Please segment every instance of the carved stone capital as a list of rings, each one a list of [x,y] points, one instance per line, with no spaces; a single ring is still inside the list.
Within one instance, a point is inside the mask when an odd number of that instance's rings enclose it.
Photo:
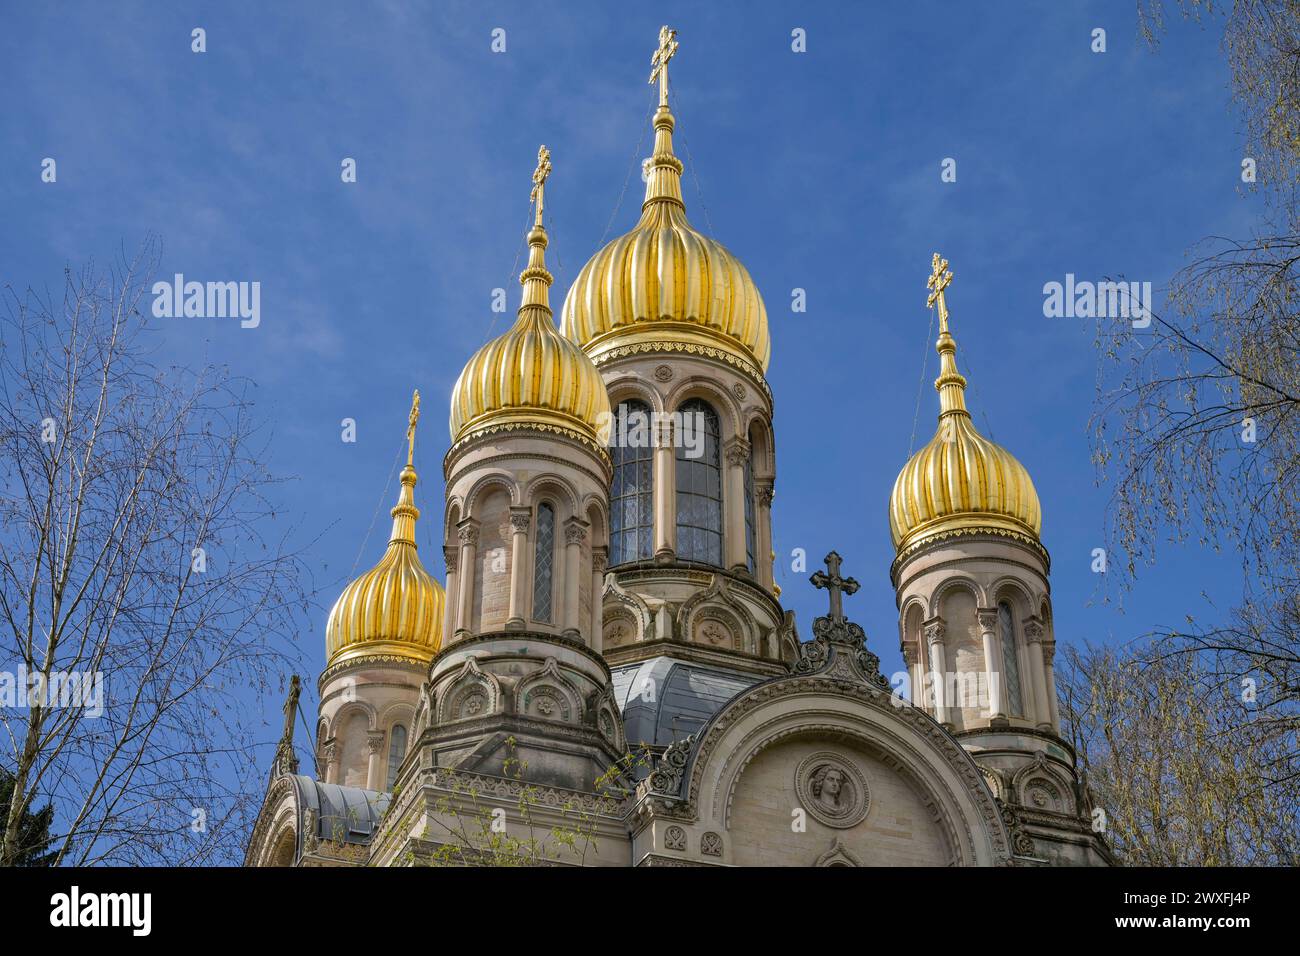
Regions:
[[[382,731],[375,731],[367,733],[367,743],[370,754],[381,753],[385,738],[385,733]]]
[[[529,529],[531,521],[531,513],[527,510],[516,510],[512,509],[510,513],[510,524],[512,533],[521,533],[526,534]]]
[[[476,544],[478,539],[479,529],[479,522],[473,518],[466,518],[457,524],[457,533],[459,541],[463,544]]]
[[[1052,666],[1054,662],[1056,642],[1053,640],[1043,640],[1041,644],[1044,658],[1044,662],[1046,666]]]
[[[760,481],[755,483],[754,490],[757,501],[764,507],[770,507],[774,497],[774,483],[770,481]]]
[[[443,554],[448,574],[452,574],[457,573],[458,567],[459,549],[451,546],[444,546],[443,550]]]
[[[1029,619],[1023,623],[1023,630],[1027,643],[1032,644],[1041,642],[1044,635],[1044,627],[1037,619]]]
[[[581,545],[587,536],[588,530],[588,526],[579,519],[571,518],[565,522],[565,536],[566,544],[571,545]]]
[[[750,443],[745,439],[737,436],[726,442],[725,453],[727,463],[734,467],[741,467],[750,459]]]
[[[598,574],[602,574],[608,569],[608,548],[604,547],[593,547],[592,552],[592,561],[593,571]]]
[[[998,618],[998,611],[995,609],[979,609],[977,613],[978,624],[982,632],[989,633],[996,633]]]
[[[943,643],[946,633],[946,626],[942,620],[935,620],[924,625],[923,631],[926,642],[932,647]]]

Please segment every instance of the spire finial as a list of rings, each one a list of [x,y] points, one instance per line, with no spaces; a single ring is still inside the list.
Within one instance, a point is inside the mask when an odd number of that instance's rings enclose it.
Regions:
[[[412,406],[409,414],[407,434],[408,442],[408,456],[407,467],[413,467],[413,462],[415,435],[420,413],[420,396],[417,388],[413,392]]]
[[[940,322],[940,332],[936,347],[940,357],[940,373],[934,385],[940,396],[940,418],[950,413],[968,414],[964,402],[964,391],[967,381],[958,371],[955,359],[956,343],[949,330],[949,313],[946,305],[945,292],[953,277],[948,261],[935,252],[932,258],[932,270],[926,285],[930,290],[927,300],[927,306],[933,309],[937,303]]]
[[[393,519],[393,524],[390,542],[401,542],[406,544],[415,545],[415,523],[420,513],[414,502],[413,490],[419,478],[413,465],[415,435],[420,413],[420,398],[418,389],[414,389],[411,408],[408,417],[407,437],[408,443],[408,455],[406,464],[400,474],[400,485],[398,504],[389,511]]]
[[[538,228],[543,228],[544,187],[552,169],[549,149],[544,145],[540,145],[538,153],[538,161],[532,177],[533,187],[531,194],[531,199],[535,206],[535,216],[534,225]]]
[[[646,189],[643,212],[654,203],[670,202],[684,208],[680,184],[680,178],[683,167],[681,162],[673,153],[672,134],[676,124],[668,103],[668,63],[678,50],[677,31],[665,25],[660,29],[658,46],[651,59],[652,67],[649,83],[659,82],[659,104],[653,119],[655,134],[653,153],[644,163]]]
[[[935,252],[932,259],[932,271],[926,286],[931,290],[927,299],[927,306],[932,309],[937,302],[940,321],[940,332],[944,335],[948,330],[948,313],[944,293],[953,278],[948,261]]]
[[[531,199],[535,206],[534,222],[527,236],[529,255],[527,267],[520,275],[520,282],[523,287],[520,310],[521,317],[530,309],[540,308],[549,322],[550,312],[548,289],[554,279],[545,266],[544,252],[549,242],[543,223],[544,189],[552,169],[549,149],[543,144],[538,150],[536,167],[533,173]]]
[[[652,69],[648,82],[652,84],[659,81],[660,103],[660,108],[668,108],[668,64],[678,49],[677,31],[663,24],[659,32],[659,44],[651,59]]]

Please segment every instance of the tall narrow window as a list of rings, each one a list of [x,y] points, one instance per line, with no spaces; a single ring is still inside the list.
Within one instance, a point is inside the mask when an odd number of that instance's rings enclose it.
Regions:
[[[554,511],[550,504],[543,502],[537,508],[533,594],[533,619],[540,622],[550,622],[552,613],[554,550],[554,528],[555,524]]]
[[[1019,674],[1018,656],[1014,624],[1010,606],[1005,601],[998,605],[999,634],[1003,660],[1002,676],[1005,692],[1006,705],[1011,716],[1023,716],[1023,710]]]
[[[615,565],[650,558],[653,553],[653,442],[651,409],[647,404],[634,400],[619,404],[610,441],[612,462],[610,564]]]
[[[750,452],[746,457],[743,467],[745,539],[747,567],[752,574],[755,570],[755,549],[754,545],[755,531],[755,508],[753,482],[753,447],[752,442]]]
[[[680,439],[676,441],[676,506],[677,554],[679,558],[722,566],[722,508],[719,419],[712,407],[699,399],[691,399],[679,408]]]
[[[388,765],[386,789],[392,791],[398,772],[405,755],[407,744],[407,731],[405,726],[399,724],[393,726],[390,732],[390,744],[388,758]]]

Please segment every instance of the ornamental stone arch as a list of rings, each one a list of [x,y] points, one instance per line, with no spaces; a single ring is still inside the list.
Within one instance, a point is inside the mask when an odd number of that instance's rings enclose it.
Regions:
[[[460,521],[478,517],[477,510],[480,498],[494,487],[499,487],[505,491],[511,507],[519,507],[521,503],[518,483],[513,475],[503,470],[493,470],[478,477],[465,495],[465,507]]]
[[[556,658],[548,657],[542,669],[521,679],[514,692],[514,710],[517,714],[535,719],[574,724],[582,724],[585,713],[582,693],[560,672]]]
[[[623,375],[606,382],[611,410],[616,414],[619,403],[631,401],[639,401],[648,405],[653,413],[662,413],[665,409],[663,394],[639,377],[632,375]]]
[[[603,618],[605,622],[605,638],[608,639],[610,624],[624,618],[632,624],[633,632],[629,640],[617,642],[620,644],[637,642],[650,639],[653,617],[648,605],[639,594],[624,589],[613,574],[605,576],[602,598],[603,606]]]
[[[719,643],[697,636],[697,621],[701,622],[711,617],[734,629],[732,647],[750,654],[761,654],[760,637],[755,630],[752,611],[733,594],[725,576],[715,573],[711,584],[708,588],[692,594],[678,609],[675,623],[676,633],[691,641],[715,646]]]
[[[282,775],[271,784],[258,814],[246,852],[244,866],[294,866],[301,854],[299,791],[293,775]]]
[[[458,673],[448,683],[445,690],[439,694],[438,725],[455,721],[472,719],[500,712],[502,704],[502,692],[500,684],[492,674],[481,670],[475,658],[469,657]]]
[[[665,410],[673,413],[678,412],[684,403],[692,399],[699,399],[708,403],[718,415],[721,428],[720,443],[724,447],[729,440],[735,437],[743,437],[741,411],[734,396],[722,387],[713,379],[697,374],[685,378],[673,388],[664,401]]]
[[[987,607],[996,607],[1001,601],[1008,601],[1016,612],[1015,617],[1018,622],[1033,616],[1040,605],[1038,597],[1021,578],[1009,574],[1000,577],[987,588],[989,596]]]
[[[521,495],[522,506],[535,510],[540,503],[551,500],[558,506],[556,516],[557,524],[572,517],[582,517],[583,513],[578,494],[569,480],[557,474],[548,472],[531,479],[524,488]]]
[[[734,806],[736,793],[750,766],[766,752],[788,741],[800,741],[820,752],[844,752],[846,761],[859,760],[862,753],[873,757],[896,774],[889,787],[903,780],[946,843],[947,861],[951,865],[1006,865],[1011,859],[1010,837],[989,788],[972,758],[947,732],[919,709],[893,706],[889,693],[865,685],[847,686],[842,679],[815,676],[778,678],[744,691],[705,725],[692,751],[682,795],[687,805],[675,814],[693,817],[697,829],[727,833],[753,824],[746,808]],[[736,863],[736,838],[725,839],[723,863]],[[878,769],[865,775],[870,788]],[[849,839],[854,829],[840,831]]]
[[[1053,812],[1073,816],[1076,812],[1073,790],[1073,781],[1041,751],[1035,755],[1034,761],[1019,769],[1013,776],[1010,789],[1013,801],[1029,810]]]
[[[929,619],[943,617],[943,603],[950,593],[960,590],[967,590],[973,597],[977,607],[987,606],[985,592],[974,577],[964,573],[954,573],[943,580],[929,596]]]

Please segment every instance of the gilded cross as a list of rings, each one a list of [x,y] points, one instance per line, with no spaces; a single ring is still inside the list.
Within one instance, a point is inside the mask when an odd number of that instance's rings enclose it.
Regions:
[[[931,290],[927,299],[927,306],[933,308],[937,301],[940,320],[940,330],[941,334],[948,331],[948,313],[944,295],[944,291],[951,282],[953,277],[949,267],[948,260],[942,259],[938,253],[934,253],[932,260],[932,271],[926,286]]]
[[[829,590],[830,600],[830,617],[834,620],[843,620],[842,595],[853,595],[859,589],[859,583],[853,578],[844,578],[840,577],[841,557],[833,550],[826,556],[825,561],[829,574],[819,571],[809,578],[816,588]]]
[[[416,428],[419,418],[420,399],[418,389],[413,391],[413,401],[410,413],[409,412],[407,433],[408,441],[408,466],[413,466],[414,443]]]
[[[544,185],[550,174],[552,169],[549,149],[543,144],[539,148],[537,165],[532,177],[533,187],[530,198],[535,204],[535,225],[539,227],[543,224],[543,213]]]
[[[660,88],[660,106],[666,107],[668,103],[668,63],[677,51],[679,45],[677,39],[677,31],[663,25],[659,33],[659,46],[651,58],[652,68],[648,83],[653,84],[658,80]]]

